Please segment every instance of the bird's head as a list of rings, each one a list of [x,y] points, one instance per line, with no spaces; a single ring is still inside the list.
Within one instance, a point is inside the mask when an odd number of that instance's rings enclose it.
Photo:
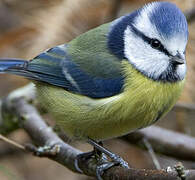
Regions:
[[[149,78],[157,81],[170,82],[175,82],[184,79],[186,72],[185,50],[188,38],[188,29],[186,19],[184,15],[179,8],[177,8],[174,4],[167,2],[154,2],[149,4],[148,4],[141,8],[128,15],[122,17],[116,20],[112,23],[111,28],[108,39],[108,47],[115,55],[121,59],[126,59],[140,72]]]

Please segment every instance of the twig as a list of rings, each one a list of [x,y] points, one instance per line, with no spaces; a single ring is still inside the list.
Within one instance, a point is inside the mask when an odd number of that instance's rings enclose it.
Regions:
[[[19,149],[16,147],[10,144],[1,144],[0,149],[0,159],[3,158],[5,158],[7,155],[7,157],[11,155],[17,155],[17,156],[25,154],[24,153],[23,149],[21,152],[21,149]]]
[[[5,142],[10,144],[22,150],[25,150],[25,147],[24,146],[19,144],[20,143],[16,143],[16,142],[11,140],[0,134],[0,140],[6,141]]]
[[[149,153],[156,168],[156,169],[160,170],[161,168],[160,164],[157,158],[151,145],[145,137],[143,140],[143,141]]]
[[[178,103],[174,106],[173,110],[178,111],[190,111],[195,112],[195,104],[191,103]]]
[[[186,179],[186,175],[183,164],[180,162],[178,164],[174,166],[174,167],[178,174],[181,179],[181,180],[185,180]]]
[[[195,138],[192,137],[184,134],[172,131],[155,126],[151,126],[146,128],[130,134],[122,138],[132,143],[140,145],[141,140],[145,138],[146,138],[153,148],[155,152],[161,153],[169,156],[185,160],[195,160]]]

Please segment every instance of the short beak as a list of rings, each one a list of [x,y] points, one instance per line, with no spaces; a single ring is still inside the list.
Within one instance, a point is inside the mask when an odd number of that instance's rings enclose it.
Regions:
[[[183,56],[178,52],[176,55],[171,57],[170,59],[174,64],[178,64],[178,65],[186,63],[185,62],[185,58],[184,54]]]

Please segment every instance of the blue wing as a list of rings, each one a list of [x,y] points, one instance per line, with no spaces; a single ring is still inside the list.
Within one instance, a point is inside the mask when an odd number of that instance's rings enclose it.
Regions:
[[[24,63],[23,68],[20,61],[20,66],[10,66],[4,71],[24,76],[28,78],[48,83],[57,86],[62,87],[68,91],[84,95],[93,98],[98,98],[109,97],[117,94],[121,92],[123,85],[123,77],[119,71],[115,74],[110,74],[103,77],[95,75],[84,70],[86,69],[71,59],[68,55],[66,51],[66,45],[62,45],[50,49],[47,51],[39,55],[32,60]],[[102,71],[109,71],[103,67],[95,67],[91,64],[89,64],[87,69],[91,68],[90,71],[92,72],[93,70],[92,68],[101,68],[98,72],[106,73]],[[0,71],[1,69],[1,64],[4,63],[0,63]],[[109,66],[112,70],[112,65]],[[94,69],[95,72],[98,69]],[[120,68],[116,67],[120,70]]]

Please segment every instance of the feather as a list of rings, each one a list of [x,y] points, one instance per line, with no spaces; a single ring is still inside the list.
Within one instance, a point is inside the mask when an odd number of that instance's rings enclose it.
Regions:
[[[93,62],[89,64],[87,68],[91,67],[90,72],[86,72],[88,69],[84,66],[78,64],[78,62],[72,60],[67,54],[66,49],[66,45],[62,45],[57,47],[49,49],[49,50],[39,55],[30,61],[10,59],[5,59],[0,61],[0,71],[27,77],[28,78],[34,80],[44,82],[53,85],[61,87],[70,92],[71,92],[87,96],[93,98],[99,98],[108,97],[112,96],[121,92],[123,84],[123,78],[120,72],[110,74],[104,71],[113,71],[113,68],[101,68],[100,71],[105,74],[103,77],[92,74],[93,70],[97,72],[97,68],[103,67],[102,64],[96,67],[92,64]],[[103,63],[101,60],[99,63]],[[109,65],[112,67],[112,64]]]

